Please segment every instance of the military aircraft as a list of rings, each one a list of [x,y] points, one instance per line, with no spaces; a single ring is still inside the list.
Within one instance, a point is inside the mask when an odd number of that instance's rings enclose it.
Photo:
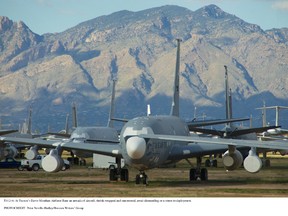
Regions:
[[[263,132],[258,134],[258,139],[261,140],[265,141],[270,140],[287,140],[288,130],[278,127],[277,128],[266,130],[268,131]],[[265,100],[262,108],[255,108],[262,110],[262,114],[263,126],[267,125],[266,120],[266,110],[269,109],[275,109],[276,111],[276,115],[275,120],[276,118],[275,125],[279,125],[279,113],[280,109],[288,109],[288,107],[284,106],[274,106],[266,107]],[[287,155],[288,153],[288,151],[284,150],[279,150],[280,154],[283,156]]]
[[[270,130],[274,130],[279,128],[279,127],[276,123],[276,126],[269,126],[263,125],[263,127],[257,127],[247,128],[239,126],[233,124],[233,122],[227,122],[225,126],[222,130],[211,129],[195,127],[189,127],[189,130],[195,132],[199,132],[204,134],[208,134],[221,137],[222,138],[242,139],[249,140],[257,140],[257,134],[263,132],[265,133]],[[226,65],[224,65],[225,71],[225,98],[226,114],[226,118],[227,120],[232,119],[232,95],[231,90],[229,87],[228,73],[228,69]],[[217,166],[217,161],[215,158],[213,161],[210,155],[210,160],[208,159],[206,160],[205,165],[208,166]],[[270,160],[269,162],[266,158],[266,150],[261,150],[264,154],[264,158],[265,164],[270,165]],[[246,154],[245,153],[244,151],[248,152],[247,147],[245,150],[245,148],[241,150],[242,154]]]
[[[30,106],[28,120],[29,121],[25,121],[22,128],[18,130],[0,130],[0,136],[6,135],[4,136],[6,136],[26,138],[33,138],[32,134],[31,133],[31,128],[32,120],[31,122],[32,116],[32,109]],[[27,148],[27,146],[25,145],[20,144],[11,142],[6,142],[8,143],[0,143],[0,160],[2,160],[6,158],[15,158],[21,151],[22,150]]]
[[[189,130],[194,132],[198,132],[219,136],[222,138],[226,138],[247,139],[257,140],[257,133],[260,133],[268,130],[268,131],[272,129],[278,129],[279,127],[278,125],[274,126],[266,126],[255,128],[245,128],[234,125],[233,122],[227,122],[225,127],[221,130],[212,129],[208,129],[195,127],[189,127]],[[226,108],[226,118],[227,120],[232,119],[232,96],[231,89],[229,89],[228,76],[228,72],[226,64],[224,67],[225,69],[225,94],[226,100],[225,104]]]
[[[0,144],[0,161],[8,157],[12,157],[13,158],[18,154],[18,150],[17,149],[14,145],[8,144],[2,144],[4,143]],[[0,136],[3,136],[8,134],[17,132],[17,130],[0,130]]]
[[[276,126],[279,126],[279,113],[280,109],[288,109],[288,107],[286,106],[272,106],[266,107],[265,103],[264,101],[263,107],[259,108],[255,108],[257,109],[261,109],[262,111],[263,122],[263,126],[266,126],[266,110],[269,109],[275,109],[276,112],[275,123]],[[266,136],[283,135],[288,134],[288,130],[278,127],[279,128],[275,128],[267,130],[267,131],[262,133],[262,136]]]
[[[174,85],[174,94],[172,100],[172,106],[170,115],[149,116],[137,117],[130,120],[122,127],[119,139],[111,140],[104,136],[97,140],[93,139],[94,137],[77,136],[67,140],[57,141],[58,142],[38,139],[24,139],[5,137],[0,138],[1,142],[7,142],[11,141],[15,142],[28,143],[45,147],[54,147],[46,157],[42,160],[42,165],[45,170],[51,172],[55,172],[61,169],[63,162],[61,156],[62,150],[69,150],[73,149],[85,151],[89,151],[94,153],[116,157],[119,164],[122,157],[125,161],[125,164],[139,170],[139,174],[136,175],[136,184],[142,183],[147,185],[148,177],[144,171],[164,165],[193,157],[201,158],[201,156],[228,150],[228,154],[222,159],[226,169],[231,170],[235,169],[241,165],[243,161],[242,155],[237,149],[237,147],[247,147],[251,148],[249,154],[244,161],[244,168],[250,172],[258,172],[261,168],[261,161],[257,155],[255,149],[259,147],[288,150],[288,143],[283,141],[265,142],[250,140],[242,140],[214,138],[207,138],[190,135],[188,124],[179,117],[179,79],[180,57],[180,39],[177,39],[177,48],[176,65]],[[201,168],[201,161],[197,160],[197,168],[190,168],[189,177],[190,181],[195,180],[199,177],[203,180],[208,180],[208,173],[206,168]],[[112,181],[116,180],[129,181],[128,169],[117,165],[117,168],[110,170],[109,176]]]
[[[66,121],[65,133],[47,133],[56,136],[58,138],[44,138],[47,140],[53,140],[54,142],[62,140],[64,138],[76,141],[76,140],[80,142],[85,140],[86,141],[91,141],[114,142],[118,142],[118,131],[113,127],[113,123],[112,119],[114,115],[115,88],[116,80],[112,80],[112,89],[111,102],[108,122],[107,126],[88,127],[84,127],[78,126],[76,106],[73,102],[72,109],[73,130],[72,133],[68,133],[67,118]],[[88,158],[93,156],[93,152],[83,150],[75,149],[70,150],[72,157],[76,156],[80,158]],[[32,160],[39,154],[37,149],[42,146],[40,145],[33,146],[26,152],[25,157]],[[50,150],[52,149],[48,148],[50,152]]]

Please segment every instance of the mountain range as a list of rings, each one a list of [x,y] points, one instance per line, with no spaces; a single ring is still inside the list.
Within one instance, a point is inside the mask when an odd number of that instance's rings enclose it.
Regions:
[[[180,90],[181,100],[180,114],[186,121],[196,116],[210,118],[225,118],[224,65],[228,66],[230,88],[233,94],[233,116],[238,117],[248,117],[252,114],[255,124],[261,123],[261,112],[255,108],[263,106],[263,100],[267,105],[288,105],[288,81],[287,77],[288,65],[288,28],[264,30],[257,25],[248,23],[234,15],[225,12],[215,5],[209,5],[194,11],[173,4],[136,12],[121,11],[92,19],[59,33],[39,35],[32,32],[23,21],[15,22],[6,17],[0,16],[0,105],[3,124],[9,124],[13,127],[23,122],[28,115],[29,106],[33,108],[33,130],[46,131],[49,124],[53,131],[64,128],[66,114],[70,112],[72,103],[77,103],[79,125],[106,125],[110,101],[112,79],[116,79],[116,117],[132,118],[146,113],[146,105],[151,104],[152,114],[168,114],[170,109],[176,56],[176,38],[181,38]],[[282,124],[288,125],[288,117],[282,116]],[[271,111],[268,115],[273,116],[272,125],[275,113]]]

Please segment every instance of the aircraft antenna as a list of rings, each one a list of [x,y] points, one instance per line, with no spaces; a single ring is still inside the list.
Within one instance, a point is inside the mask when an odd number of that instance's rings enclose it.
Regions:
[[[151,109],[150,104],[147,104],[147,116],[150,116],[151,114]]]
[[[197,118],[197,107],[195,105],[194,110],[194,120],[198,119]]]

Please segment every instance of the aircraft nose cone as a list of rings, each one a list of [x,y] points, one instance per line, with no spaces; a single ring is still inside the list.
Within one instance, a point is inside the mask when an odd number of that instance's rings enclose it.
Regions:
[[[138,159],[142,158],[145,153],[146,149],[146,143],[144,139],[136,136],[134,137],[130,137],[126,142],[126,146],[127,152],[130,158],[134,159]]]

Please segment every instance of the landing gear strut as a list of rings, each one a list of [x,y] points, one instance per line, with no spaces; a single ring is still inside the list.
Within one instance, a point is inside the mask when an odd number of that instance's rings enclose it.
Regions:
[[[201,168],[201,161],[202,161],[201,157],[197,157],[197,164],[196,168],[191,168],[189,174],[189,180],[192,181],[196,181],[199,177],[201,181],[205,181],[208,180],[208,172],[206,168]],[[187,158],[187,160],[191,165],[190,160],[189,162]]]
[[[121,165],[121,158],[116,158],[117,168],[115,166],[111,166],[109,170],[109,180],[112,181],[117,181],[119,178],[121,181],[125,181],[128,182],[129,178],[129,174],[128,169],[124,168],[122,170]]]
[[[145,173],[144,171],[140,171],[140,174],[137,174],[136,177],[135,183],[138,184],[143,183],[141,184],[148,185],[148,177]]]
[[[205,162],[205,167],[217,167],[217,160],[215,155],[213,160],[212,155],[210,155],[209,160],[208,158]]]
[[[267,159],[267,152],[263,152],[263,160],[262,158],[263,167],[270,167],[270,163],[271,164],[269,159]]]

